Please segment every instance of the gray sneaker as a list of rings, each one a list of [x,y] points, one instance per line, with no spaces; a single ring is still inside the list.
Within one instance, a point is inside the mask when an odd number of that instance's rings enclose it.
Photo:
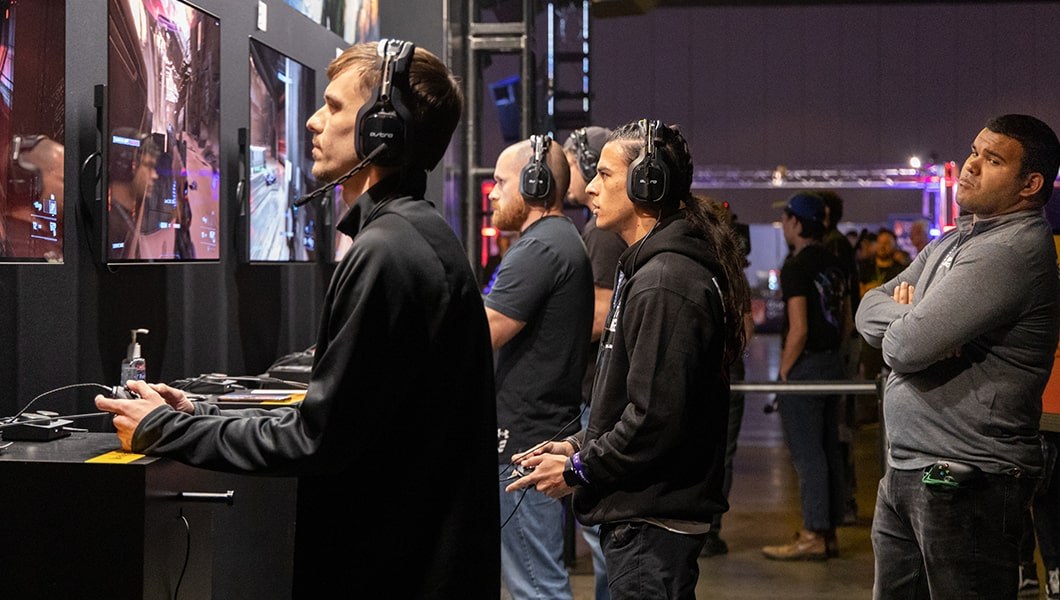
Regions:
[[[1047,571],[1046,596],[1048,600],[1060,600],[1060,568],[1054,568]]]

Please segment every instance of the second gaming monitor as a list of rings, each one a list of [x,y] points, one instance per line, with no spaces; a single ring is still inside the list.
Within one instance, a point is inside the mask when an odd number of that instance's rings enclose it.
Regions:
[[[218,262],[221,241],[219,116],[220,112],[220,30],[218,18],[179,0],[108,0],[108,72],[104,131],[105,189],[103,256],[105,263]]]
[[[251,262],[307,262],[317,259],[318,243],[315,203],[296,207],[293,202],[312,188],[312,141],[306,123],[312,113],[315,93],[315,75],[313,70],[251,37],[250,42],[250,120],[246,150],[248,201],[246,220],[247,255]]]

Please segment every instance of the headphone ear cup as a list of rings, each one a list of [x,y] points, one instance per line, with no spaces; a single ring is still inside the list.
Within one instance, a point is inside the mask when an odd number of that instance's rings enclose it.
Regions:
[[[549,198],[552,188],[552,175],[547,165],[543,162],[538,162],[532,159],[522,170],[520,174],[520,193],[525,199],[538,200],[544,200]]]
[[[595,153],[590,150],[586,150],[578,154],[579,160],[579,166],[585,182],[587,183],[595,177],[596,173],[596,167],[600,158]]]
[[[383,144],[387,145],[386,150],[375,158],[374,162],[385,165],[398,163],[404,152],[405,128],[404,121],[394,112],[379,110],[367,114],[360,120],[357,138],[357,155],[361,157],[367,156]]]
[[[668,166],[656,157],[648,159],[640,157],[629,166],[627,178],[627,195],[635,202],[645,203],[654,205],[662,201],[668,195],[669,179]]]

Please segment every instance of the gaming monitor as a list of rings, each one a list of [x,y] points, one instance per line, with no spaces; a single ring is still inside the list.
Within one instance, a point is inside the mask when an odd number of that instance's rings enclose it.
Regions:
[[[338,35],[351,44],[379,38],[379,11],[378,0],[346,0],[339,2],[332,0],[285,0],[286,4]]]
[[[63,259],[65,69],[65,0],[36,0],[30,1],[0,0],[0,262],[62,263]]]
[[[180,0],[108,0],[108,68],[102,148],[105,198],[102,254],[106,263],[197,262],[218,262],[221,241],[219,116],[220,112],[220,31],[218,18]]]
[[[249,58],[250,68],[250,117],[245,161],[247,170],[248,206],[245,219],[248,259],[252,262],[308,262],[316,259],[318,242],[315,203],[297,207],[293,202],[316,186],[312,176],[312,139],[305,125],[314,110],[315,72],[284,54],[256,40],[251,37]]]

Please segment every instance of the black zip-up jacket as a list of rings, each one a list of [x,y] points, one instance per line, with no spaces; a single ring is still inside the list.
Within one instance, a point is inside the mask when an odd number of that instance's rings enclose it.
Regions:
[[[590,524],[638,519],[670,519],[709,523],[713,515],[729,508],[722,492],[723,470],[730,389],[723,364],[724,322],[720,290],[726,289],[722,268],[713,260],[701,235],[679,213],[661,221],[654,231],[622,253],[615,295],[602,338],[592,398],[590,421],[580,440],[580,456],[588,484],[575,488],[573,503],[579,521]]]
[[[340,224],[340,230],[354,237],[350,249],[336,269],[326,292],[310,384],[301,407],[220,411],[202,402],[195,416],[160,407],[143,419],[133,438],[133,450],[216,470],[299,476],[293,597],[354,597],[374,582],[387,581],[389,598],[497,598],[500,589],[495,404],[491,342],[481,296],[461,244],[438,211],[422,199],[425,176],[410,180],[386,179],[361,196]]]

